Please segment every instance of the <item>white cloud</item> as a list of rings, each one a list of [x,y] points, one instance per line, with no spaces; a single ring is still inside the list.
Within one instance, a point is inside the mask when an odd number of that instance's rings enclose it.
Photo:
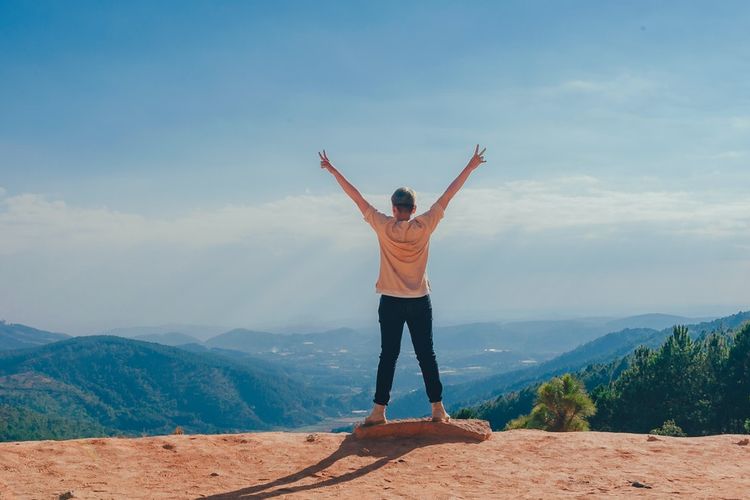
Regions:
[[[0,218],[0,254],[9,254],[47,247],[96,249],[162,246],[177,246],[197,249],[229,245],[260,246],[283,252],[285,248],[300,248],[312,242],[325,241],[343,250],[369,245],[373,237],[353,203],[341,194],[321,196],[306,195],[290,196],[260,205],[234,205],[196,211],[174,218],[149,217],[102,208],[85,208],[72,206],[62,201],[51,201],[40,195],[24,194],[5,198],[1,203]],[[697,193],[653,189],[641,191],[618,189],[588,175],[541,180],[513,181],[489,188],[463,190],[452,203],[436,238],[462,237],[468,234],[477,237],[493,237],[509,231],[537,232],[576,228],[590,237],[602,237],[633,228],[650,228],[674,234],[691,234],[706,237],[736,237],[750,230],[750,199],[736,195]],[[427,206],[436,198],[436,194],[422,194]],[[386,195],[371,195],[370,200],[386,200]]]
[[[290,196],[268,203],[198,210],[170,218],[75,206],[38,195],[24,194],[0,199],[0,301],[0,316],[44,327],[88,331],[125,325],[176,321],[251,326],[263,323],[285,324],[301,316],[329,320],[342,317],[364,317],[374,311],[373,287],[378,259],[374,236],[351,201],[342,194]],[[499,306],[511,309],[585,307],[612,304],[673,304],[730,303],[743,296],[746,248],[750,247],[750,202],[741,194],[676,191],[665,189],[624,189],[588,175],[509,182],[482,189],[465,189],[453,200],[436,235],[430,273],[448,314],[458,314],[467,308],[497,315]],[[387,195],[366,195],[383,210]],[[425,207],[436,199],[436,194],[419,193]],[[691,276],[691,287],[673,288],[686,275]],[[538,302],[542,288],[546,298]]]
[[[482,234],[490,236],[513,230],[536,232],[569,228],[577,228],[589,236],[605,236],[623,230],[631,231],[634,227],[642,229],[655,229],[674,234],[691,234],[709,237],[731,237],[745,234],[750,227],[750,200],[740,197],[733,199],[718,195],[710,196],[703,194],[675,191],[628,191],[607,187],[592,177],[568,177],[547,181],[524,181],[512,182],[493,189],[466,190],[457,200],[456,215],[446,219],[446,233],[457,232]]]
[[[748,155],[747,151],[733,150],[723,151],[715,154],[708,157],[709,159],[724,160],[736,160],[744,158]]]
[[[622,74],[615,77],[606,79],[573,79],[562,82],[558,86],[546,89],[546,92],[555,94],[560,93],[578,93],[583,94],[598,95],[611,98],[621,99],[650,93],[658,89],[659,85],[653,81],[642,77],[626,74]]]
[[[2,203],[4,210],[0,211],[0,231],[4,236],[0,246],[0,253],[9,254],[51,245],[73,248],[131,247],[141,245],[175,245],[197,248],[213,247],[234,244],[257,244],[272,243],[277,248],[319,239],[327,239],[344,246],[360,243],[367,231],[351,231],[353,215],[351,202],[342,196],[312,196],[308,195],[288,197],[261,205],[230,205],[210,210],[199,210],[171,219],[124,213],[104,208],[84,208],[71,206],[62,201],[51,201],[40,195],[23,194],[6,198]]]

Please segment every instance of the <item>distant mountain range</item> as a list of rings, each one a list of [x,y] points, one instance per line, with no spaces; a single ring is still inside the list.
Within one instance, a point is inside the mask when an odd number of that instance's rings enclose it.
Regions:
[[[644,314],[611,320],[605,324],[609,332],[613,332],[627,329],[648,328],[658,330],[662,330],[680,324],[694,324],[712,321],[716,317],[686,317],[657,313],[652,313],[648,314]]]
[[[647,324],[668,326],[686,318],[655,314],[615,320],[608,318],[592,318],[561,320],[479,323],[441,327],[436,327],[434,336],[439,362],[447,383],[461,383],[543,362],[610,331],[613,321],[633,327]],[[295,374],[311,381],[336,397],[350,395],[354,410],[369,407],[380,345],[379,333],[375,324],[370,330],[356,330],[345,328],[315,333],[295,334],[280,334],[244,329],[235,329],[210,338],[201,344],[215,353],[237,358],[236,352],[243,352],[281,365]],[[408,339],[405,334],[403,353],[398,365],[393,392],[394,398],[422,386],[423,382]],[[172,334],[171,338],[151,336],[141,338],[167,344],[178,345],[189,340]],[[180,347],[196,351],[196,341],[189,346],[184,343]]]
[[[452,352],[465,351],[471,355],[484,350],[507,350],[519,352],[549,353],[558,354],[607,333],[628,328],[650,328],[659,330],[675,324],[686,324],[709,320],[705,318],[691,318],[662,314],[646,314],[624,318],[584,318],[580,319],[473,323],[450,326],[436,326],[435,331],[436,349]],[[229,330],[223,327],[180,324],[110,329],[102,334],[176,346],[193,343],[204,343],[208,347],[237,350],[250,353],[256,353],[287,349],[301,345],[314,345],[320,349],[346,348],[354,345],[379,347],[378,329],[377,324],[366,330],[356,330],[345,328],[309,333],[275,333],[244,329]],[[0,350],[37,346],[71,337],[67,334],[50,332],[19,324],[0,322]]]
[[[0,350],[20,349],[39,346],[65,339],[70,338],[67,334],[57,333],[41,330],[20,324],[13,324],[0,321]]]
[[[193,337],[202,341],[227,331],[230,328],[219,326],[186,324],[175,323],[166,325],[152,326],[142,326],[119,328],[115,328],[101,332],[100,334],[130,338],[138,338],[148,336],[168,334],[176,332]]]
[[[662,329],[676,324],[693,323],[700,320],[663,314],[646,314],[625,318],[584,318],[580,319],[473,323],[450,326],[436,326],[434,336],[437,349],[453,352],[464,351],[474,353],[486,349],[510,350],[521,352],[546,352],[559,353],[610,332],[630,328],[649,328]],[[208,346],[254,353],[288,349],[306,344],[322,349],[368,345],[379,347],[377,324],[370,329],[366,331],[342,328],[320,332],[299,334],[295,333],[280,334],[246,329],[235,329],[212,337],[204,342]]]
[[[298,349],[302,346],[309,346],[307,350],[326,350],[350,348],[363,345],[368,343],[372,343],[372,339],[354,330],[347,328],[342,328],[334,330],[316,333],[296,334],[280,334],[242,329],[235,329],[208,339],[205,343],[206,346],[219,348],[236,350],[249,353],[282,352],[292,349]]]
[[[556,355],[608,333],[625,329],[644,328],[662,329],[677,324],[695,323],[704,320],[661,314],[646,314],[619,319],[603,318],[582,318],[576,319],[478,323],[435,328],[435,349],[452,351],[461,350],[476,352],[482,349],[492,348],[523,352],[546,353]]]
[[[139,335],[132,338],[139,340],[161,344],[163,345],[176,346],[193,343],[198,343],[202,342],[195,337],[179,332],[168,332],[164,333],[156,333]]]

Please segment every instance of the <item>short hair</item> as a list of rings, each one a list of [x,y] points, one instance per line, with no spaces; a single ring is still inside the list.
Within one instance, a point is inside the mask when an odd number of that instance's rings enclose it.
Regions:
[[[391,197],[392,205],[397,207],[403,211],[411,211],[414,207],[416,203],[416,194],[414,190],[408,187],[400,187],[395,191]]]

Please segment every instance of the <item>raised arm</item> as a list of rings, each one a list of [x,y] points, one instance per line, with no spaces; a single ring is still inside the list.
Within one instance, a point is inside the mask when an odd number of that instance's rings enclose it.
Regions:
[[[344,191],[354,202],[363,214],[370,205],[363,197],[359,191],[332,165],[327,157],[325,150],[323,150],[323,153],[318,153],[321,160],[320,164],[322,168],[328,170],[335,178]]]
[[[474,154],[464,169],[448,187],[442,196],[437,201],[441,206],[445,210],[451,200],[464,184],[471,173],[480,165],[485,162],[483,155],[487,148],[485,148],[480,152],[477,144]]]

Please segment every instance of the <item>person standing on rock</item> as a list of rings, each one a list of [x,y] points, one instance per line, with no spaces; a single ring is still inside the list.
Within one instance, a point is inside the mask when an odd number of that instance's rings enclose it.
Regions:
[[[381,350],[378,367],[373,411],[364,421],[365,425],[386,424],[385,410],[389,401],[397,359],[399,355],[404,323],[408,325],[412,342],[422,373],[428,398],[432,404],[432,421],[446,421],[450,419],[442,402],[442,386],[433,345],[432,320],[432,309],[430,297],[430,285],[426,272],[430,236],[443,216],[450,201],[463,185],[471,173],[485,161],[483,156],[486,148],[480,152],[478,144],[470,161],[437,201],[425,213],[412,218],[417,209],[415,192],[409,187],[398,188],[391,197],[392,217],[377,211],[343,175],[330,162],[325,151],[319,154],[321,167],[329,171],[335,178],[346,194],[352,199],[376,233],[380,248],[380,270],[375,291],[381,295],[378,311],[381,334]]]

